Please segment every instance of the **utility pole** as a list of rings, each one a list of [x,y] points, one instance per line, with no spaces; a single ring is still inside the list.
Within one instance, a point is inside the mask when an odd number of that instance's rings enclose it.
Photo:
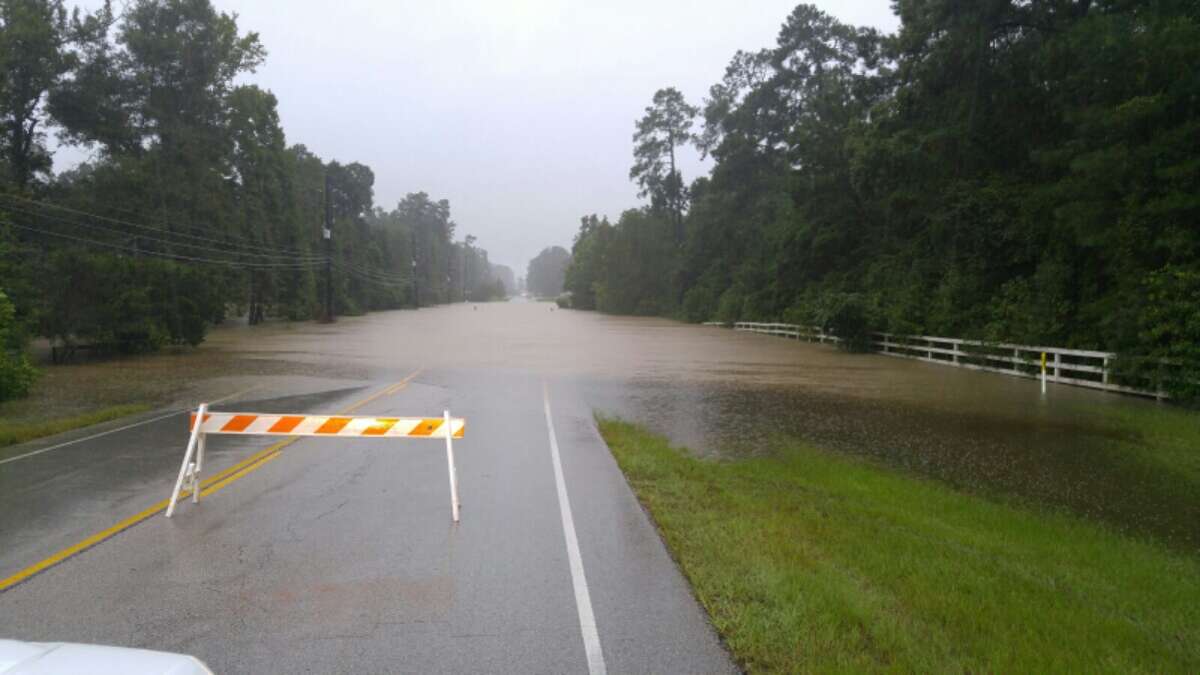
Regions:
[[[463,249],[463,271],[462,269],[463,302],[469,302],[469,290],[471,282],[471,266],[474,259],[473,248],[473,244],[476,239],[473,235],[467,235],[464,240]]]
[[[329,322],[334,321],[333,304],[333,286],[332,263],[333,252],[332,247],[332,234],[333,214],[331,196],[331,177],[326,172],[324,186],[325,219],[323,230],[323,236],[325,244],[326,261],[325,280],[325,308],[324,321]]]
[[[417,255],[418,251],[417,246],[417,240],[416,225],[414,224],[412,232],[412,276],[413,296],[414,308],[419,310],[420,304],[419,287],[418,283],[419,281]]]

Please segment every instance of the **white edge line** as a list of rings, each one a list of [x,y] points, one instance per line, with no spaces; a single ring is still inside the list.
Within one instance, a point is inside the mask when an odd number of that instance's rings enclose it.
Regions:
[[[85,437],[61,443],[13,457],[0,460],[0,465],[41,454],[56,449],[70,445],[90,440],[136,427],[140,426],[188,412],[187,410],[179,410],[150,419],[127,425],[95,434]]]
[[[55,449],[105,436],[154,422],[191,411],[191,409],[175,411],[156,417],[80,438],[61,443],[12,457],[0,460],[0,465],[35,456]],[[241,391],[237,392],[216,400],[212,403],[218,403],[262,387],[260,385]]]
[[[584,570],[563,473],[560,455],[552,418],[547,384],[543,381],[543,399],[556,484],[557,493],[579,619],[590,675],[606,675],[606,669]]]

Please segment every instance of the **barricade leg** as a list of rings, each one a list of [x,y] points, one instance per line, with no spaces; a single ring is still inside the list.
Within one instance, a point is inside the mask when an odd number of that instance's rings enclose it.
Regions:
[[[458,498],[457,479],[452,443],[453,431],[451,425],[451,420],[449,410],[444,410],[444,424],[448,465],[451,502],[452,518],[453,522],[458,523],[460,503]]]
[[[166,513],[166,517],[172,517],[175,507],[200,439],[202,435],[200,430],[203,425],[204,419],[207,409],[207,404],[202,403],[197,410],[196,422],[192,430],[184,457],[169,503]]]
[[[207,434],[200,432],[197,443],[195,467],[192,476],[192,500],[194,504],[198,502],[200,498],[201,474],[205,457],[206,439]]]

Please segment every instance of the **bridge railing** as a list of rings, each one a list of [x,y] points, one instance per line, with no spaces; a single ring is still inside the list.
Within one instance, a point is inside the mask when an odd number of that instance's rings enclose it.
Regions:
[[[1045,355],[1046,381],[1109,391],[1165,398],[1163,391],[1130,386],[1117,382],[1113,369],[1118,355],[1110,352],[988,342],[936,336],[872,333],[871,345],[877,352],[885,355],[919,360],[927,362],[1030,378],[1041,378],[1043,354]],[[818,327],[781,323],[737,322],[732,324],[734,330],[764,334],[822,343],[838,343],[840,339],[823,331]],[[730,325],[710,321],[707,325]]]

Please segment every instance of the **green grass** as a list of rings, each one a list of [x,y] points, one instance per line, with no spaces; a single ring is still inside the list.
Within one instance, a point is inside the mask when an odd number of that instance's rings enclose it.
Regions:
[[[955,491],[943,485],[795,443],[785,445],[771,457],[733,461],[700,460],[637,427],[617,421],[600,420],[601,431],[628,480],[660,528],[666,542],[739,664],[751,672],[959,671],[968,672],[1200,672],[1200,557],[1118,534],[1076,516],[1001,503]]]
[[[140,413],[148,410],[150,406],[142,404],[127,404],[108,407],[82,414],[41,421],[16,421],[0,419],[0,448],[119,418]]]
[[[1200,485],[1200,415],[1197,411],[1170,405],[1131,407],[1111,407],[1104,411],[1105,423],[1115,429],[1131,435],[1136,441],[1125,444],[1124,449],[1134,450],[1140,460],[1156,468],[1179,476],[1193,485]]]

